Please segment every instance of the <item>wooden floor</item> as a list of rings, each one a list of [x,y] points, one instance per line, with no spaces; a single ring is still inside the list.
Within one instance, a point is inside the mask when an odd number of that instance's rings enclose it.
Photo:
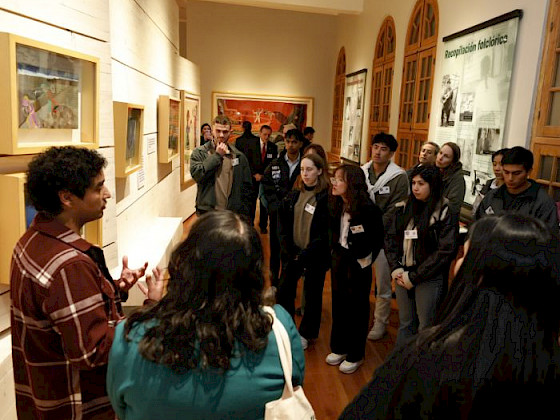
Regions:
[[[379,341],[373,342],[368,340],[366,347],[365,363],[353,374],[344,374],[338,371],[338,366],[330,366],[325,363],[325,357],[330,353],[329,340],[331,325],[331,298],[330,271],[326,277],[323,295],[323,306],[320,333],[318,339],[310,345],[305,352],[306,368],[304,390],[314,409],[317,419],[321,420],[336,419],[344,408],[370,379],[374,371],[383,361],[391,351],[395,343],[398,324],[398,317],[396,303],[393,298],[388,334]],[[270,254],[268,235],[261,235],[267,265]],[[370,314],[370,325],[372,321],[375,302],[374,291],[370,296],[371,307]],[[185,236],[197,216],[193,216],[185,222]],[[299,303],[302,282],[300,281],[296,303]],[[300,317],[296,316],[296,324],[300,323]]]

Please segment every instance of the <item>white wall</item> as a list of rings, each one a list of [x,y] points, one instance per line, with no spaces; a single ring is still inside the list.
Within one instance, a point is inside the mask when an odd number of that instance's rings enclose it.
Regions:
[[[118,237],[118,250],[110,249],[108,255],[112,260],[111,268],[133,247],[137,249],[137,242],[143,243],[144,255],[129,255],[131,262],[140,264],[147,259],[151,265],[161,261],[160,250],[152,249],[151,244],[160,243],[154,238],[148,238],[139,226],[148,226],[157,217],[179,217],[184,219],[193,213],[196,186],[181,192],[179,178],[179,157],[169,164],[158,164],[157,152],[148,154],[147,140],[157,135],[157,98],[161,95],[169,95],[178,98],[180,89],[199,95],[199,76],[197,66],[179,55],[179,11],[175,0],[158,1],[154,0],[109,0],[110,10],[112,84],[113,100],[144,105],[144,132],[143,169],[127,177],[115,179],[116,218],[110,220]],[[139,184],[138,176],[146,180]]]
[[[187,6],[187,58],[199,66],[201,77],[202,122],[213,119],[211,105],[212,91],[224,91],[246,93],[315,97],[313,126],[316,130],[315,141],[325,146],[330,145],[334,75],[337,52],[332,47],[336,30],[336,17],[242,6],[233,6],[208,2],[188,1]]]

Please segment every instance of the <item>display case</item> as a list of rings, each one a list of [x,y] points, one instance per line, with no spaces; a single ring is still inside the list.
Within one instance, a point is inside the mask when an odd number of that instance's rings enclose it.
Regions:
[[[4,107],[0,115],[0,154],[12,155],[38,153],[51,146],[73,145],[95,148],[99,145],[98,114],[99,90],[99,62],[97,58],[7,33],[0,33],[0,100]]]
[[[114,122],[115,162],[115,176],[119,178],[123,178],[140,169],[142,164],[141,160],[143,143],[143,128],[144,108],[142,105],[138,105],[120,102],[114,102],[114,110],[113,108]]]
[[[9,276],[12,253],[15,245],[19,239],[25,232],[31,223],[36,213],[35,209],[27,202],[25,195],[25,183],[26,177],[25,173],[18,173],[14,174],[4,174],[0,175],[0,190],[5,197],[9,197],[9,200],[5,200],[0,207],[0,283],[9,284]],[[82,235],[89,243],[102,247],[102,218],[88,223],[82,228]]]
[[[168,163],[179,154],[179,150],[181,129],[182,108],[180,99],[176,99],[165,95],[160,95],[158,101],[158,161],[161,163]]]

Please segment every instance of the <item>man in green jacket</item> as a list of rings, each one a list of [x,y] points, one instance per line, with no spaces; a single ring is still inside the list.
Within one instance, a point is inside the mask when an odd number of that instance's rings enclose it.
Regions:
[[[249,218],[250,212],[250,206],[253,188],[250,168],[246,156],[233,146],[227,144],[231,131],[231,122],[227,116],[219,115],[214,120],[212,126],[214,140],[196,148],[191,155],[190,169],[192,177],[197,182],[196,210],[199,215],[212,210],[229,210]]]

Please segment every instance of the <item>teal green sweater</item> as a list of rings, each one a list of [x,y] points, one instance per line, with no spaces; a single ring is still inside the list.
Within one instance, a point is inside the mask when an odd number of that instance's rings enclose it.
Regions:
[[[265,403],[280,398],[285,384],[274,333],[270,331],[267,348],[259,354],[247,353],[243,356],[231,359],[231,367],[224,375],[212,370],[204,372],[196,370],[181,375],[173,372],[167,366],[154,363],[143,358],[138,351],[138,344],[145,331],[144,325],[135,327],[131,333],[132,341],[127,342],[123,335],[124,321],[117,326],[109,360],[107,379],[107,391],[114,409],[120,420],[161,419],[263,419]],[[289,314],[277,304],[274,308],[277,316],[285,327],[291,340],[293,359],[293,382],[294,386],[303,384],[305,360],[298,332]]]

